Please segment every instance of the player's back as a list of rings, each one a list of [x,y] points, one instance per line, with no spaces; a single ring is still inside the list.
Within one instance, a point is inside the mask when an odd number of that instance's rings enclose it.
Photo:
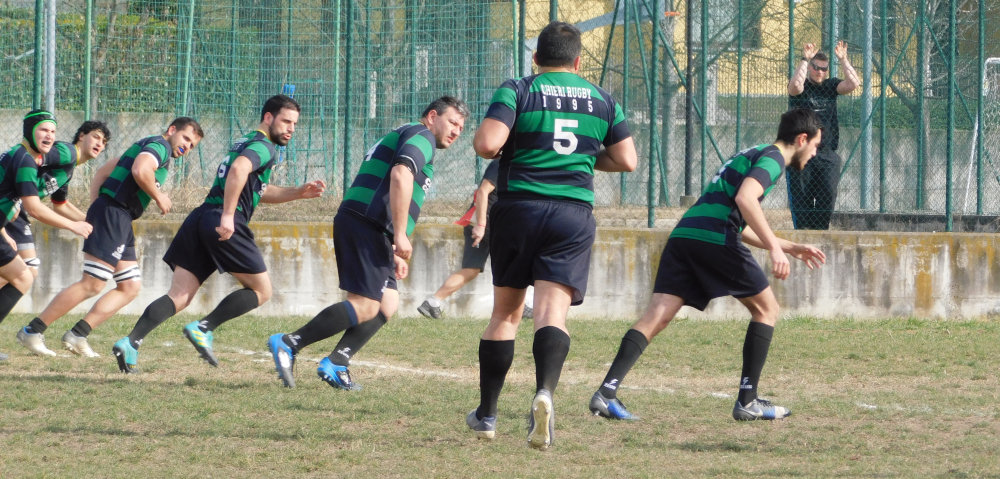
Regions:
[[[525,194],[593,203],[593,177],[596,158],[603,145],[613,144],[628,135],[620,108],[608,93],[577,75],[569,72],[548,72],[506,82],[497,92],[487,116],[501,117],[513,113],[511,134],[503,150],[498,185],[500,193]]]

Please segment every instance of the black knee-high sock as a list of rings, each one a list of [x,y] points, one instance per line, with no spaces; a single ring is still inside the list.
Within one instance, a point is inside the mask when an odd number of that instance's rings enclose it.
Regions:
[[[481,339],[479,347],[481,403],[477,410],[477,420],[487,416],[496,416],[499,395],[504,384],[506,375],[512,365],[514,354],[514,340],[491,340]]]
[[[741,404],[745,405],[757,398],[758,383],[768,352],[774,329],[772,326],[757,322],[751,322],[748,326],[743,351],[743,364],[742,368],[739,395],[738,399]]]
[[[25,328],[28,333],[44,333],[47,329],[48,326],[39,318],[35,317]]]
[[[609,399],[616,398],[616,394],[617,390],[624,378],[644,351],[648,344],[648,341],[642,333],[634,329],[630,329],[623,337],[617,354],[599,390],[603,396]]]
[[[3,321],[23,295],[20,291],[11,284],[8,284],[0,288],[0,322]]]
[[[85,320],[79,320],[74,326],[71,330],[75,335],[82,337],[88,337],[92,330],[92,328]]]
[[[248,288],[244,288],[233,292],[228,295],[217,305],[215,309],[202,319],[199,323],[199,327],[205,332],[212,331],[222,324],[229,320],[240,316],[258,307],[258,298],[256,292],[252,289]]]
[[[296,352],[312,343],[325,339],[358,324],[356,312],[350,302],[342,301],[326,308],[319,313],[310,321],[294,332],[283,337],[284,341]]]
[[[344,333],[334,350],[329,356],[333,363],[342,366],[348,366],[352,357],[387,323],[387,319],[383,313],[379,312],[376,317],[368,321],[362,322],[347,329]]]
[[[164,295],[151,303],[144,311],[128,336],[132,346],[137,349],[146,335],[176,313],[174,302],[169,296]]]
[[[570,338],[567,333],[554,326],[548,326],[539,329],[535,332],[533,344],[533,352],[536,368],[536,389],[546,389],[553,394],[558,383],[562,368],[569,351],[570,343]]]

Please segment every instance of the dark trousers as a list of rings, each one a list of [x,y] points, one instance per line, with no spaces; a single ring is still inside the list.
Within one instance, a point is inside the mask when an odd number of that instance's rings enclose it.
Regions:
[[[825,230],[829,229],[831,215],[835,207],[841,173],[842,161],[838,154],[833,150],[826,149],[818,151],[815,157],[810,160],[801,172],[790,166],[786,171],[786,179],[788,186],[789,204],[795,229]]]

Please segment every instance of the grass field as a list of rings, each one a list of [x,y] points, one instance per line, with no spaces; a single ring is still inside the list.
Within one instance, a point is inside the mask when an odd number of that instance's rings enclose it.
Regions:
[[[779,324],[761,383],[762,395],[793,409],[793,416],[780,422],[737,423],[729,418],[738,379],[745,322],[678,320],[650,345],[618,395],[644,420],[634,423],[613,422],[590,416],[586,403],[604,375],[628,322],[571,320],[572,347],[555,398],[557,418],[555,444],[545,453],[527,448],[525,416],[534,390],[530,324],[522,324],[514,365],[500,401],[497,440],[489,442],[472,439],[463,418],[478,402],[477,345],[485,320],[394,319],[356,358],[351,373],[365,389],[351,393],[333,390],[316,378],[315,363],[333,348],[333,339],[311,346],[299,355],[296,390],[282,388],[264,344],[268,334],[299,327],[307,318],[242,318],[223,325],[215,335],[220,368],[211,368],[199,359],[179,331],[191,317],[175,317],[149,335],[139,354],[140,375],[121,376],[109,352],[112,342],[130,329],[135,317],[117,317],[90,336],[99,359],[32,357],[14,341],[15,331],[31,318],[15,314],[0,325],[0,348],[12,357],[0,365],[0,477],[429,477],[452,478],[483,477],[1000,477],[999,325],[996,321],[846,320],[787,319]],[[64,319],[50,329],[48,343],[54,350],[62,333],[76,319]]]

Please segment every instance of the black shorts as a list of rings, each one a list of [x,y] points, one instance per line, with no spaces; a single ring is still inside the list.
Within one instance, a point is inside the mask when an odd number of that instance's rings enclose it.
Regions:
[[[385,289],[397,290],[394,255],[391,240],[380,227],[351,213],[338,211],[334,218],[333,239],[340,289],[354,294],[381,301]]]
[[[6,233],[16,242],[18,251],[36,249],[30,221],[26,216],[22,213],[6,224],[4,227]]]
[[[227,240],[222,242],[215,228],[219,226],[222,210],[220,206],[203,204],[190,213],[180,227],[163,257],[164,261],[173,269],[179,266],[191,272],[203,283],[214,271],[233,273],[260,274],[267,271],[263,256],[254,240],[254,236],[242,214],[237,212],[234,219],[234,234]]]
[[[127,209],[119,205],[105,196],[100,195],[88,209],[85,220],[93,226],[93,231],[83,242],[83,252],[91,255],[112,266],[117,265],[119,261],[136,261],[135,239],[132,227],[132,218]]]
[[[472,225],[464,226],[464,237],[465,241],[461,265],[461,269],[477,269],[481,272],[484,271],[485,266],[490,254],[488,236],[482,239],[477,247],[472,246],[474,240],[471,235]]]
[[[573,288],[572,305],[582,304],[587,286],[592,246],[595,238],[596,224],[589,205],[563,201],[527,199],[506,200],[501,198],[490,211],[490,238],[493,281],[495,286],[523,289],[539,280],[555,282]]]
[[[657,272],[653,292],[674,295],[683,298],[687,305],[703,311],[711,299],[724,296],[731,296],[741,298],[753,296],[765,290],[769,285],[766,275],[752,256],[748,248],[742,242],[734,246],[713,244],[686,238],[670,238],[663,250]]]

